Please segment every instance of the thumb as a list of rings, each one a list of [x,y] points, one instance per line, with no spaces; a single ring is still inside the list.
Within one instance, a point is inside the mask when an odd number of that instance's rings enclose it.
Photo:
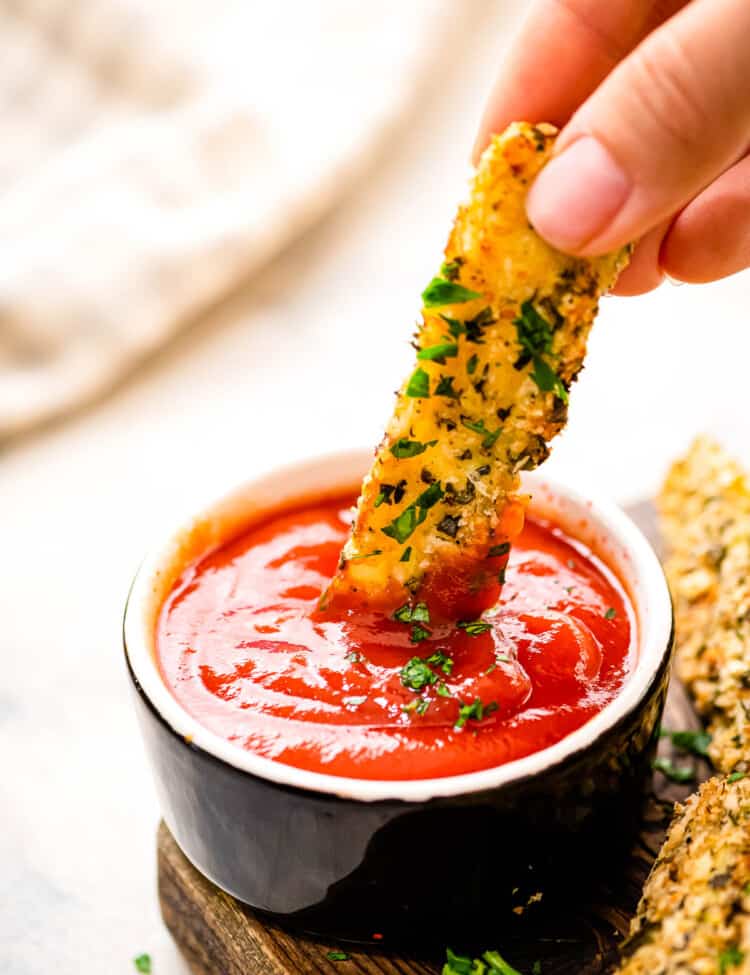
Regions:
[[[527,211],[534,228],[558,249],[584,255],[601,254],[639,237],[682,207],[746,152],[750,136],[750,3],[746,0],[696,0],[649,36],[608,77],[576,113],[558,139],[555,158],[541,171],[528,196]]]

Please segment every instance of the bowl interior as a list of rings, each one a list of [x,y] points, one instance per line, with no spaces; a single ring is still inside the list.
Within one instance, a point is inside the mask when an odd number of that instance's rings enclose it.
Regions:
[[[232,766],[274,782],[362,801],[393,799],[416,801],[493,789],[544,770],[592,744],[605,731],[641,702],[669,650],[672,621],[671,603],[664,575],[654,552],[637,527],[619,508],[609,502],[587,499],[573,489],[534,472],[523,476],[523,487],[531,496],[530,515],[555,521],[568,534],[583,543],[612,570],[626,590],[634,610],[633,671],[617,698],[579,729],[548,748],[502,766],[456,776],[412,781],[359,780],[306,771],[254,755],[208,731],[177,702],[161,677],[156,662],[155,631],[161,606],[184,567],[274,511],[312,497],[319,498],[356,490],[372,456],[370,451],[353,450],[338,454],[306,460],[255,479],[211,505],[168,536],[165,542],[147,557],[136,575],[126,609],[124,628],[126,653],[140,689],[164,720],[179,735]]]

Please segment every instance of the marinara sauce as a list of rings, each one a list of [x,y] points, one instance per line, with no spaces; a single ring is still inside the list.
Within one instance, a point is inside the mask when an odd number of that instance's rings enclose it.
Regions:
[[[391,618],[351,611],[335,617],[318,611],[318,600],[334,572],[348,530],[354,498],[346,495],[275,514],[185,570],[166,601],[158,622],[157,649],[162,676],[177,699],[203,726],[240,747],[293,766],[336,775],[387,780],[440,777],[489,768],[543,749],[584,724],[618,694],[633,664],[631,608],[622,588],[611,572],[584,547],[552,524],[529,520],[512,547],[500,603],[481,620],[435,625],[413,606]]]

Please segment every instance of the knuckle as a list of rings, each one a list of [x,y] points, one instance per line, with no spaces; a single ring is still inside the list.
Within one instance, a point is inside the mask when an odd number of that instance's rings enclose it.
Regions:
[[[691,148],[705,138],[706,129],[710,122],[710,113],[702,97],[704,88],[696,72],[694,61],[675,32],[658,31],[634,54],[634,91],[637,95],[641,112],[649,119],[659,132],[665,133],[683,148]]]

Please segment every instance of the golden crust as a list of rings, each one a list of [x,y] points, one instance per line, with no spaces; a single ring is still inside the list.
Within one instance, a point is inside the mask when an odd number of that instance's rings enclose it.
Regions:
[[[499,565],[492,562],[492,552],[521,528],[522,517],[518,507],[506,505],[519,489],[519,471],[535,467],[548,456],[548,442],[562,429],[567,417],[567,390],[582,367],[587,339],[600,295],[610,287],[627,259],[627,249],[596,259],[576,259],[554,250],[537,235],[526,218],[525,197],[531,183],[552,153],[556,131],[552,126],[515,123],[490,143],[474,176],[469,203],[460,208],[445,253],[445,263],[424,294],[423,319],[415,340],[418,353],[415,369],[399,391],[395,409],[362,488],[355,521],[338,570],[324,602],[326,606],[352,604],[390,610],[412,597],[429,600],[438,575],[451,576],[456,588],[480,590],[484,573],[490,571],[496,583]]]
[[[628,939],[623,948],[625,958],[618,975],[745,975],[750,972],[750,777],[731,782],[722,778],[712,778],[682,806],[678,806],[666,840],[648,878]]]
[[[718,444],[706,438],[697,439],[685,457],[671,467],[659,499],[663,533],[670,549],[665,568],[675,604],[677,674],[689,691],[713,738],[708,752],[715,767],[726,772],[750,769],[750,483],[745,472]]]

